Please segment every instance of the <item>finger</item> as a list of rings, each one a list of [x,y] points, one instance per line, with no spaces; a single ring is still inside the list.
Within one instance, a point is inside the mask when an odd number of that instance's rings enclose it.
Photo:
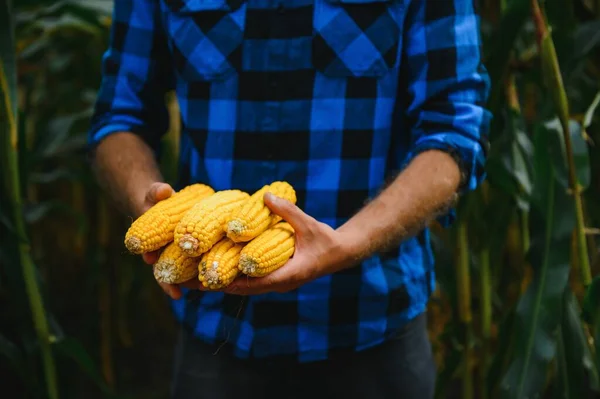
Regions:
[[[227,293],[242,295],[253,295],[266,292],[279,291],[288,286],[294,285],[297,280],[298,280],[296,263],[292,257],[284,266],[263,277],[250,277],[243,275],[237,278],[223,290]]]
[[[165,283],[159,282],[159,284],[165,293],[173,299],[176,300],[180,299],[182,295],[181,288],[180,290],[179,286]]]
[[[280,293],[284,293],[290,291],[298,286],[298,284],[292,283],[283,283],[281,284],[271,285],[249,286],[242,285],[238,286],[230,287],[224,289],[224,293],[233,295],[246,296],[255,295],[259,295],[274,292]]]
[[[146,201],[150,203],[155,203],[161,201],[170,197],[174,192],[172,188],[168,183],[157,182],[152,184],[146,194]]]
[[[142,258],[144,262],[150,265],[152,265],[157,262],[160,255],[159,251],[152,251],[154,252],[150,252],[142,254]]]
[[[295,231],[300,234],[305,234],[310,231],[316,220],[305,213],[297,206],[291,202],[282,198],[278,197],[268,191],[264,196],[264,202],[271,210],[274,213],[281,217],[292,226]]]
[[[198,279],[194,278],[180,284],[180,286],[190,289],[197,289],[195,290],[202,288],[202,285]]]
[[[242,274],[226,287],[223,288],[223,292],[228,294],[243,295],[252,295],[265,292],[276,283],[270,275],[263,277],[250,277]]]

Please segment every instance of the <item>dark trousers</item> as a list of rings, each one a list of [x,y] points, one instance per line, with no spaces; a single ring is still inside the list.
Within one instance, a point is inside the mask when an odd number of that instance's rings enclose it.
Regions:
[[[290,399],[296,398],[309,399],[319,398],[368,399],[429,399],[433,397],[436,374],[436,369],[426,328],[426,317],[424,313],[411,322],[393,339],[369,350],[338,354],[331,360],[302,364],[287,360],[242,360],[235,358],[227,351],[199,342],[185,328],[181,331],[175,354],[175,368],[172,389],[172,399],[234,399],[267,398]]]

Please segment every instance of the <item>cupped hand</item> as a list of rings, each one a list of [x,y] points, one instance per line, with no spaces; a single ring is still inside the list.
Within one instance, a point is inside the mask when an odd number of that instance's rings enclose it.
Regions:
[[[170,197],[174,192],[173,188],[168,183],[157,182],[152,184],[146,193],[141,206],[138,212],[138,216],[144,213],[157,203]],[[158,282],[163,291],[173,299],[179,299],[182,295],[180,287],[178,285]],[[161,250],[154,251],[142,254],[143,261],[149,265],[155,264],[160,256]]]
[[[241,275],[228,286],[222,290],[226,293],[241,295],[253,295],[271,292],[287,292],[318,278],[338,271],[353,266],[356,262],[352,247],[347,242],[342,234],[328,225],[318,221],[304,212],[297,206],[286,200],[267,193],[264,198],[266,204],[272,211],[290,224],[295,229],[295,251],[292,257],[285,265],[266,276],[255,278]]]

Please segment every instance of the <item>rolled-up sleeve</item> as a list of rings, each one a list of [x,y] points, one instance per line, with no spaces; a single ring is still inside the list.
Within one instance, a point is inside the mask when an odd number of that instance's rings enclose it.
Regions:
[[[475,189],[485,177],[484,170],[488,146],[488,132],[491,115],[485,106],[489,92],[490,82],[480,57],[480,30],[479,17],[472,0],[456,0],[430,1],[421,0],[410,2],[405,18],[403,67],[401,79],[406,103],[405,107],[408,124],[411,132],[411,143],[407,163],[419,153],[431,149],[440,149],[452,154],[460,166],[462,173],[461,192]]]
[[[104,138],[113,133],[125,131],[139,135],[154,151],[158,151],[161,137],[167,132],[169,120],[164,94],[173,86],[173,80],[166,37],[161,29],[158,2],[154,0],[119,0],[114,2],[113,16],[108,47],[102,59],[102,78],[88,135],[89,143],[92,149]]]

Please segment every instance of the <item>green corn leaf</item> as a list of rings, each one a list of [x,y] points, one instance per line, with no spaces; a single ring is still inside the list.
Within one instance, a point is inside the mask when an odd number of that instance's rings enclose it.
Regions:
[[[582,316],[584,321],[592,326],[597,316],[600,316],[600,276],[596,276],[590,286],[586,291],[582,309]]]
[[[600,46],[600,21],[596,20],[581,23],[575,28],[569,48],[570,53],[561,58],[561,62],[565,67],[565,74],[568,76],[575,72],[576,68],[580,65],[581,61],[584,61],[594,49]]]
[[[486,166],[489,182],[494,186],[501,188],[506,192],[515,196],[518,206],[523,210],[527,210],[529,206],[529,198],[532,188],[532,166],[531,161],[533,154],[533,146],[525,128],[525,123],[522,116],[517,112],[509,110],[506,117],[507,121],[504,131],[493,143]]]
[[[576,389],[575,385],[578,382],[570,380],[570,372],[573,373],[574,369],[569,369],[569,365],[567,359],[567,351],[565,347],[564,337],[562,327],[558,329],[557,344],[557,356],[555,382],[554,398],[561,399],[573,399],[578,397],[574,395],[573,390]]]
[[[596,95],[594,99],[586,111],[585,116],[584,114],[583,125],[586,130],[591,124],[598,105],[600,105],[600,90]]]
[[[516,338],[513,333],[515,324],[517,319],[516,310],[516,306],[507,311],[503,318],[498,321],[498,326],[499,330],[497,346],[495,350],[495,355],[492,360],[488,373],[488,385],[487,390],[491,394],[490,398],[497,398],[500,391],[499,387],[507,370],[510,365],[511,355],[514,351]]]
[[[575,167],[576,177],[579,185],[584,189],[588,187],[591,181],[590,155],[588,145],[585,140],[579,123],[571,119],[569,122],[569,131],[571,139],[572,150]],[[551,157],[556,171],[559,184],[566,189],[569,189],[568,164],[565,142],[562,138],[564,133],[560,121],[556,118],[545,123],[545,128],[549,130],[554,130],[558,134],[553,134],[551,139],[555,141],[555,145],[551,146]]]
[[[486,58],[485,64],[489,71],[490,77],[492,82],[497,83],[502,82],[513,50],[518,36],[529,17],[530,5],[530,1],[519,0],[517,1],[511,1],[504,12],[499,27],[495,32],[490,44],[487,48],[490,53]],[[489,101],[489,106],[494,113],[500,108],[503,86],[502,84],[493,84],[491,89]]]
[[[587,288],[582,309],[582,318],[591,328],[594,334],[595,352],[596,357],[595,360],[597,370],[600,370],[600,276],[596,276],[593,280],[591,285]]]
[[[100,15],[111,15],[113,8],[114,0],[70,0],[69,3],[88,10]]]
[[[558,184],[554,164],[550,158],[551,147],[559,141],[550,138],[558,132],[542,128],[536,129],[534,140],[535,150],[535,182],[532,194],[531,219],[531,246],[527,257],[534,270],[533,280],[517,304],[514,333],[516,341],[510,366],[501,383],[502,398],[523,399],[542,394],[545,384],[547,368],[556,355],[556,334],[561,322],[561,311],[562,297],[568,280],[570,265],[571,233],[574,227],[573,207],[565,189]]]
[[[557,398],[565,398],[574,399],[590,397],[592,389],[598,393],[598,374],[589,345],[581,324],[579,305],[572,292],[569,288],[565,293],[563,303],[563,319],[559,332],[558,343],[557,372],[557,388],[555,392]]]

